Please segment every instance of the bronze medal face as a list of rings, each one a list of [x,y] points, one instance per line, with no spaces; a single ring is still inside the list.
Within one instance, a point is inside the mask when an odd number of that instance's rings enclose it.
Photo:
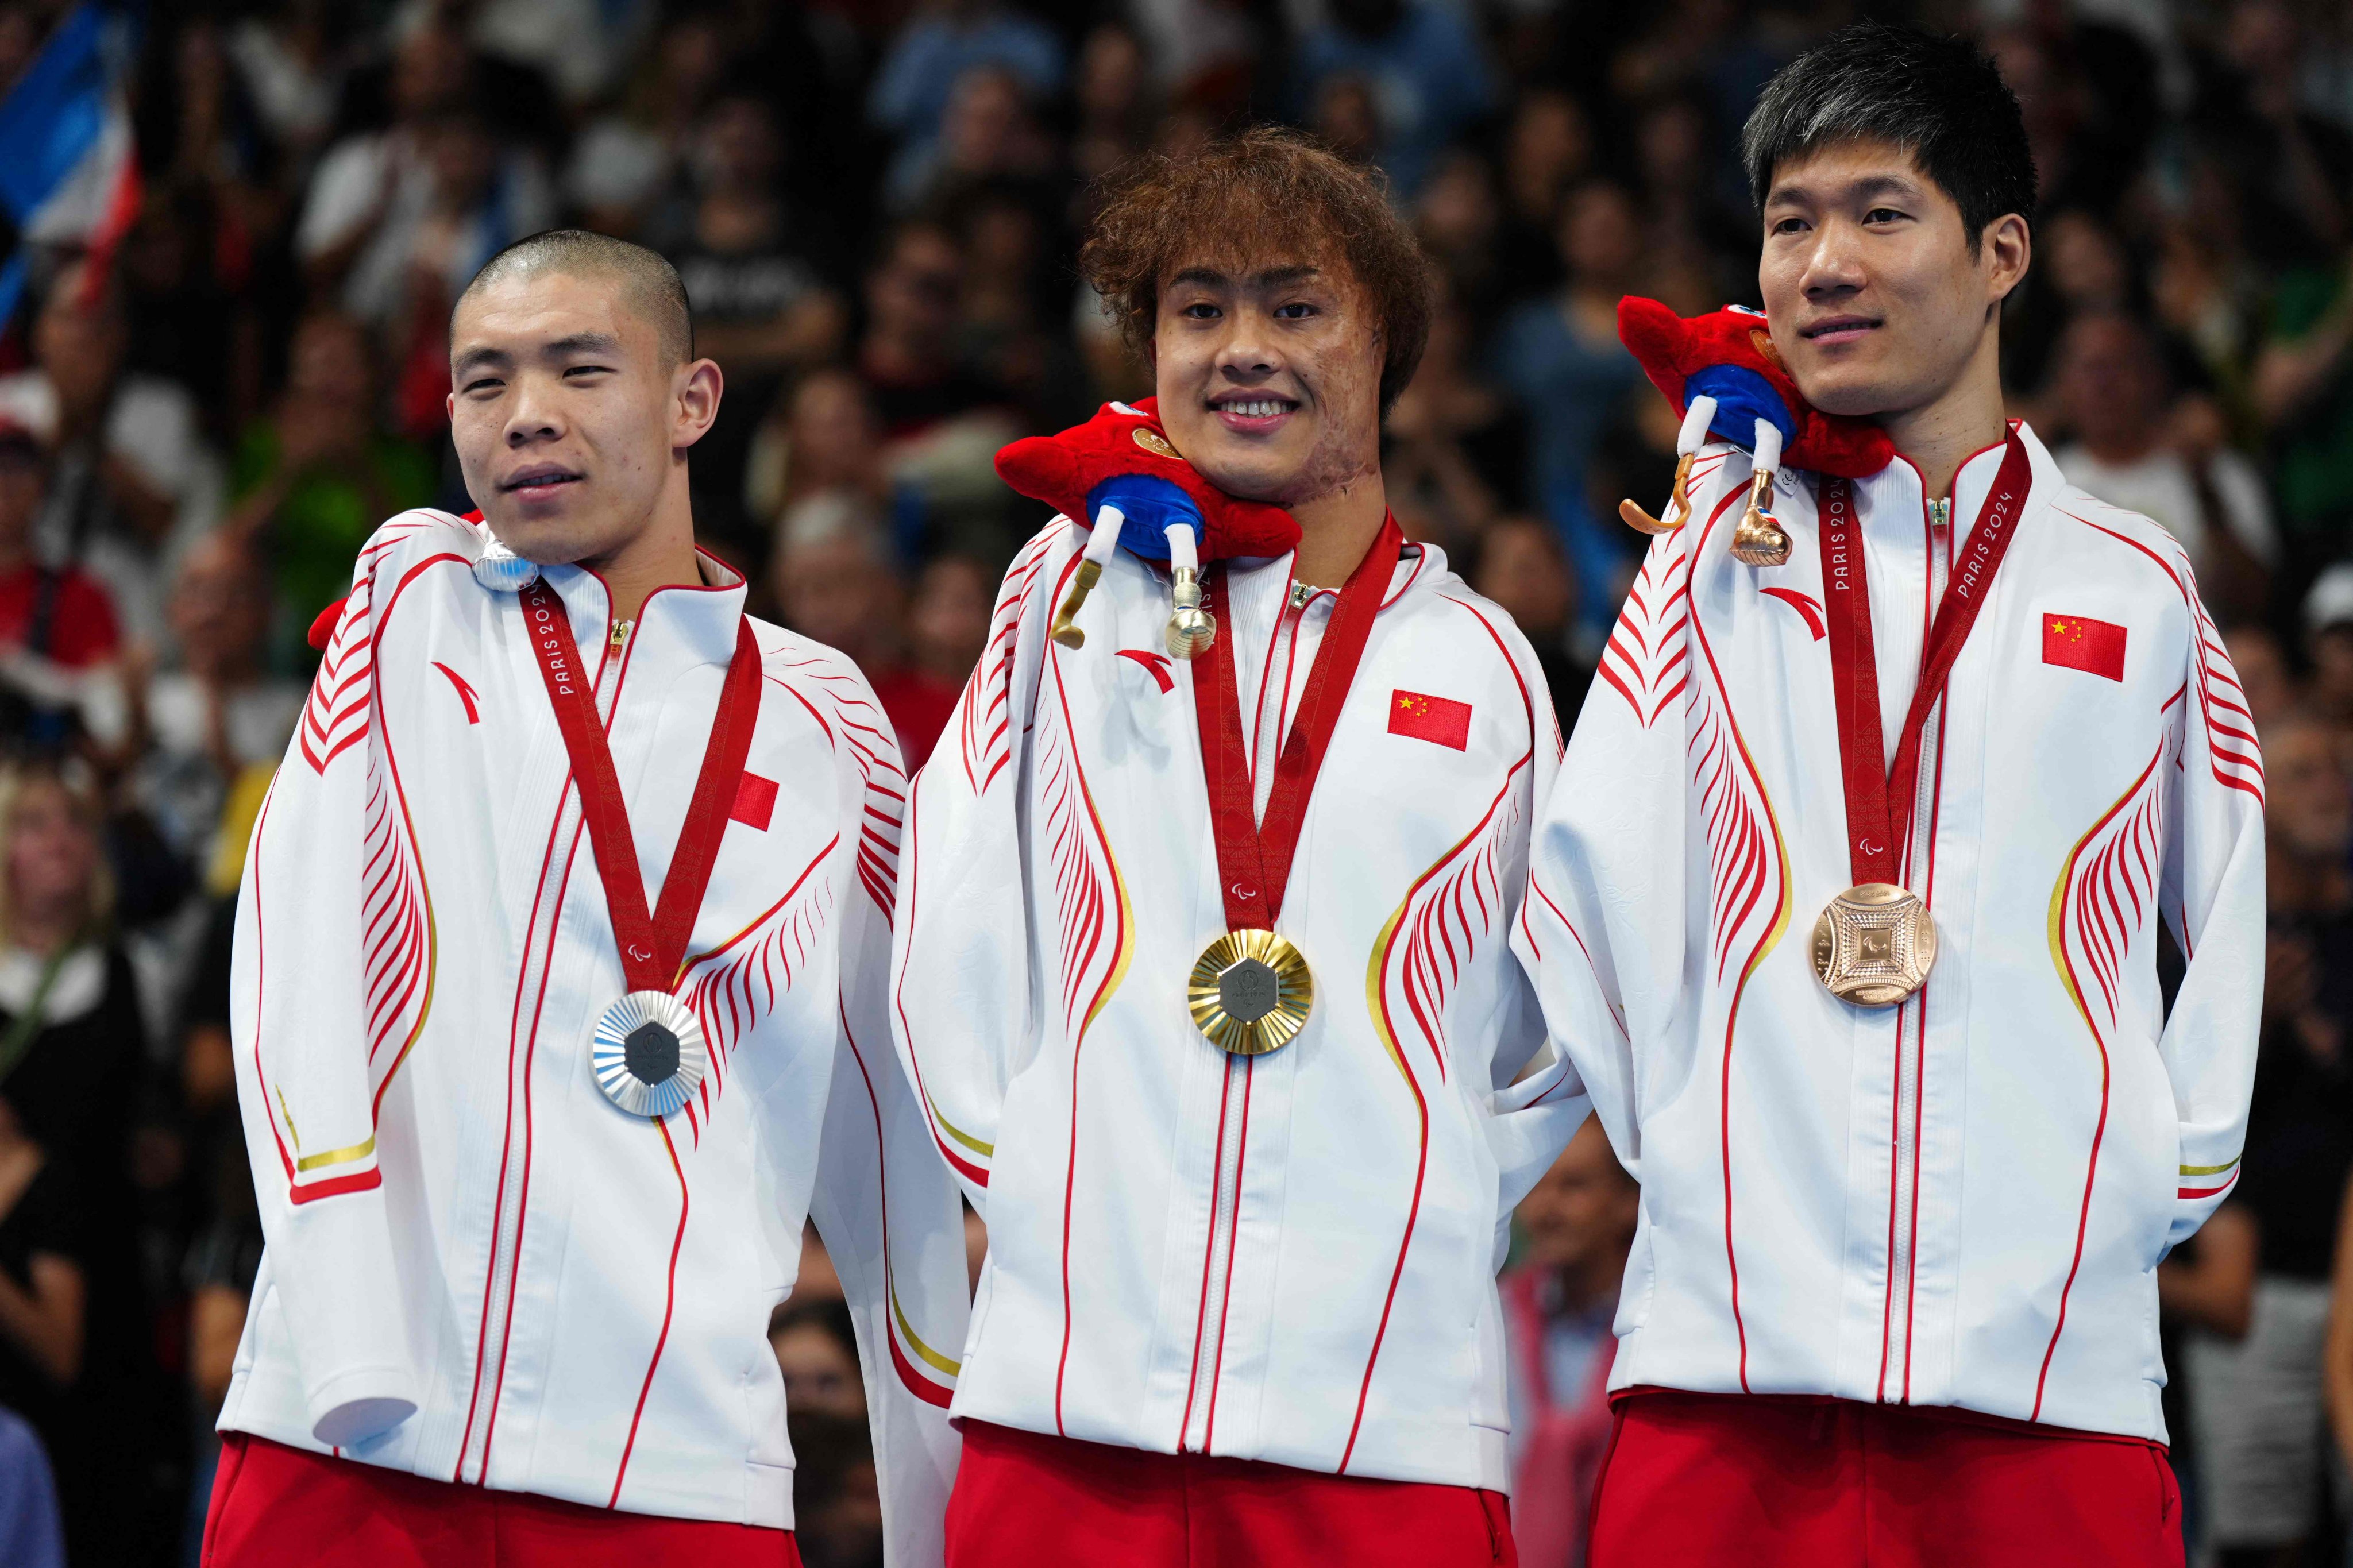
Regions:
[[[1823,985],[1841,1000],[1859,1006],[1879,1008],[1899,1005],[1924,985],[1936,957],[1937,939],[1934,920],[1915,895],[1890,883],[1864,883],[1845,890],[1831,901],[1815,922],[1811,944],[1812,963]]]
[[[1277,1049],[1297,1036],[1313,1010],[1314,984],[1305,959],[1288,940],[1270,931],[1245,929],[1227,932],[1208,944],[1193,968],[1188,985],[1188,1007],[1197,1026],[1210,1042],[1231,1054],[1256,1055]]]
[[[1181,460],[1176,451],[1159,433],[1147,427],[1138,426],[1131,434],[1134,444],[1145,451],[1165,458]]]

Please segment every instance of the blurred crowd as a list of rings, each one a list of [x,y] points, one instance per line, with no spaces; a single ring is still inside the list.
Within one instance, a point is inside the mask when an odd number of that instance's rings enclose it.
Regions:
[[[1182,153],[1249,119],[1293,121],[1384,171],[1441,273],[1430,352],[1388,423],[1384,469],[1399,521],[1512,613],[1537,647],[1567,726],[1641,542],[1613,520],[1621,495],[1656,508],[1672,474],[1675,421],[1615,340],[1616,300],[1640,292],[1688,313],[1755,298],[1758,228],[1735,155],[1738,126],[1769,73],[1812,37],[1862,12],[1980,37],[2021,97],[2042,177],[2036,268],[2006,310],[2008,393],[2084,489],[2155,518],[2182,539],[2242,678],[2269,762],[2273,926],[2255,1123],[2233,1202],[2161,1271],[2193,1563],[2337,1563],[2351,1510],[2337,1434],[2353,1447],[2352,1231],[2339,1217],[2353,1148],[2353,11],[2315,0],[1937,0],[1923,5],[1713,0],[160,0],[136,8],[124,78],[144,198],[119,248],[21,250],[26,286],[0,333],[0,1560],[37,1563],[51,1491],[76,1564],[190,1562],[225,1389],[260,1248],[235,1101],[228,1028],[228,936],[245,840],[311,674],[306,634],[377,521],[413,504],[468,510],[445,430],[448,303],[504,242],[565,222],[632,237],[674,259],[728,390],[691,467],[702,542],[750,576],[754,609],[852,654],[872,679],[913,764],[926,755],[983,644],[1002,565],[1043,515],[995,480],[994,450],[1152,387],[1073,269],[1093,178],[1138,149]],[[1528,1203],[1506,1288],[1523,1562],[1581,1563],[1582,1500],[1609,1438],[1600,1390],[1638,1192],[1589,1127]],[[879,1563],[876,1498],[849,1322],[818,1249],[774,1328],[799,1457],[800,1547],[811,1568]],[[0,0],[0,96],[33,62],[68,0]]]

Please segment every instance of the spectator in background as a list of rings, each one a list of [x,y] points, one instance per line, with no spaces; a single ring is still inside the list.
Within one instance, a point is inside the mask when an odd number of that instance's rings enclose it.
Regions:
[[[1498,289],[1505,299],[1521,299],[1554,290],[1562,279],[1562,268],[1556,236],[1559,210],[1567,192],[1592,175],[1595,153],[1591,127],[1581,102],[1562,90],[1537,89],[1524,96],[1511,121],[1504,150],[1502,177],[1506,210],[1497,246]]]
[[[1502,510],[1521,504],[1527,462],[1527,427],[1519,408],[1470,365],[1471,322],[1451,298],[1441,298],[1432,314],[1429,344],[1414,379],[1399,395],[1386,423],[1387,444],[1382,461],[1385,489],[1408,537],[1459,549],[1470,544]]]
[[[563,180],[564,193],[580,210],[586,227],[633,239],[660,200],[677,183],[705,105],[730,68],[728,41],[718,16],[701,11],[677,17],[664,28],[653,49],[650,66],[619,105],[586,122],[576,139]]]
[[[1595,671],[1574,652],[1574,613],[1577,597],[1576,579],[1556,536],[1540,519],[1514,515],[1499,520],[1481,535],[1463,569],[1472,589],[1504,607],[1529,639],[1546,679],[1562,735],[1569,733],[1583,706]]]
[[[1692,314],[1730,300],[1755,300],[1758,237],[1756,217],[1748,203],[1727,201],[1715,175],[1722,165],[1711,162],[1711,150],[1723,142],[1708,119],[1708,99],[1703,94],[1688,89],[1661,96],[1644,106],[1635,127],[1635,147],[1645,221],[1644,245],[1653,270],[1671,276],[1687,301],[1677,307]]]
[[[450,303],[488,258],[514,239],[549,227],[555,215],[554,194],[534,150],[503,138],[490,121],[485,82],[466,41],[438,20],[416,29],[403,41],[394,62],[391,92],[396,119],[388,129],[353,135],[329,150],[313,174],[294,236],[295,250],[318,295],[335,294],[344,309],[378,332],[395,373],[396,421],[404,432],[436,434],[446,419],[440,404],[447,390],[447,318]]]
[[[2353,782],[2334,736],[2315,721],[2293,717],[2263,735],[2270,922],[2261,1051],[2238,1193],[2259,1227],[2259,1270],[2243,1340],[2190,1339],[2187,1359],[2211,1540],[2226,1568],[2295,1563],[2302,1543],[2324,1516],[2328,1457],[2321,1372],[2338,1200],[2353,1170]]]
[[[79,1211],[73,1174],[26,1132],[5,1095],[0,1095],[0,1409],[23,1415],[50,1452],[79,1469],[100,1458],[91,1442],[96,1436],[70,1394],[79,1375],[84,1352],[88,1280],[79,1258],[87,1220]],[[20,1045],[25,1031],[17,1026],[0,1038],[0,1067],[10,1045]]]
[[[2162,362],[2147,327],[2118,311],[2079,315],[2066,327],[2057,344],[2054,373],[2057,408],[2073,438],[2052,454],[2068,480],[2112,505],[2149,516],[2179,540],[2189,554],[2203,597],[2215,616],[2230,620],[2261,612],[2268,598],[2269,573],[2279,555],[2260,475],[2243,456],[2221,445],[2220,420],[2203,400],[2170,401]]]
[[[1616,1346],[1613,1321],[1640,1213],[1641,1189],[1616,1161],[1599,1121],[1589,1119],[1516,1210],[1528,1244],[1523,1259],[1503,1278],[1501,1291],[1510,1346],[1510,1434],[1507,1444],[1514,1482],[1513,1531],[1522,1568],[1585,1568],[1588,1514],[1613,1431],[1607,1389]]]
[[[227,51],[259,121],[287,162],[304,169],[324,143],[333,121],[347,43],[346,18],[332,0],[277,0],[236,22],[227,35]]]
[[[729,391],[711,431],[697,444],[694,468],[698,534],[743,552],[753,526],[740,507],[749,451],[759,419],[796,367],[826,362],[839,352],[848,330],[847,303],[833,281],[839,264],[808,223],[786,205],[780,184],[785,153],[775,110],[765,98],[746,87],[726,89],[709,105],[692,138],[692,193],[656,216],[647,238],[676,266],[695,313],[695,351],[720,363]]]
[[[993,469],[995,451],[1021,432],[1008,391],[974,364],[960,340],[966,274],[962,245],[948,228],[929,221],[908,221],[890,230],[867,277],[868,324],[855,363],[880,418],[886,446],[883,460],[899,495],[900,515],[893,520],[902,548],[964,548],[1009,557],[1018,539],[1009,533],[1015,505]]]
[[[2267,626],[2254,621],[2224,626],[2221,637],[2259,735],[2286,717],[2302,700],[2281,640]]]
[[[1577,619],[1604,629],[1615,616],[1634,556],[1623,528],[1595,514],[1587,495],[1587,468],[1602,433],[1629,395],[1647,385],[1637,364],[1618,342],[1616,323],[1617,300],[1638,289],[1641,238],[1638,214],[1625,190],[1614,184],[1595,181],[1577,187],[1564,202],[1556,235],[1569,282],[1555,298],[1529,301],[1506,321],[1496,353],[1499,379],[1523,400],[1532,428],[1530,496],[1560,533],[1581,589]]]
[[[768,1337],[785,1379],[786,1410],[793,1413],[814,1412],[864,1423],[868,1411],[851,1315],[847,1304],[835,1298],[794,1301],[779,1308],[772,1319]]]
[[[809,373],[773,405],[754,440],[745,479],[744,503],[752,516],[780,520],[789,509],[816,495],[840,492],[855,498],[868,510],[879,516],[889,502],[890,484],[882,467],[882,437],[879,419],[864,384],[850,371],[828,367]]]
[[[16,1415],[0,1408],[0,1560],[16,1568],[66,1568],[64,1540],[52,1466],[37,1432]]]
[[[194,537],[217,520],[221,481],[217,464],[202,442],[195,404],[185,389],[166,380],[126,370],[129,323],[118,281],[82,260],[63,265],[50,279],[30,334],[35,367],[0,380],[0,412],[50,439],[52,454],[47,500],[36,535],[36,553],[52,565],[86,567],[107,585],[123,624],[135,636],[151,635],[159,626],[165,557],[173,545]]]
[[[2263,342],[2254,362],[2250,389],[2256,414],[2274,434],[2277,449],[2275,477],[2282,521],[2291,552],[2312,567],[2341,552],[2353,532],[2353,294],[2345,288],[2348,262],[2335,258],[2326,264],[2297,267],[2282,275],[2274,293]]]
[[[2311,669],[2307,700],[2316,716],[2332,728],[2340,744],[2353,743],[2353,561],[2344,561],[2327,569],[2315,583],[2304,601],[2305,649]]]
[[[787,626],[851,658],[864,674],[892,724],[910,774],[925,760],[953,710],[960,688],[903,663],[902,591],[891,545],[877,519],[843,492],[826,492],[803,502],[787,514],[779,531],[771,587]]]
[[[869,1423],[827,1413],[793,1410],[787,1414],[787,1432],[797,1462],[794,1477],[795,1538],[803,1568],[884,1568],[882,1519]]]
[[[1324,21],[1300,38],[1295,63],[1302,107],[1318,104],[1329,85],[1340,79],[1358,82],[1368,101],[1373,135],[1371,152],[1399,194],[1409,198],[1418,191],[1440,150],[1488,110],[1494,95],[1489,68],[1468,11],[1438,0],[1328,0]]]
[[[692,193],[670,210],[657,215],[649,238],[677,267],[695,313],[696,352],[719,361],[732,391],[755,407],[766,405],[778,376],[795,366],[829,359],[843,345],[847,305],[831,282],[840,267],[829,246],[786,205],[781,193],[785,150],[775,110],[765,97],[747,87],[724,91],[702,112],[691,139]]]
[[[897,442],[922,436],[933,426],[997,401],[1000,390],[973,374],[957,353],[956,337],[964,278],[964,256],[956,238],[940,224],[917,219],[898,225],[885,237],[866,279],[867,330],[858,347],[857,365],[880,416],[886,439]]]
[[[1466,316],[1465,328],[1475,338],[1483,342],[1504,300],[1497,243],[1503,217],[1492,171],[1484,158],[1466,150],[1455,150],[1440,159],[1414,203],[1415,232],[1443,281],[1444,293]]]
[[[223,530],[236,546],[269,562],[280,617],[271,628],[271,660],[282,670],[303,669],[314,658],[303,639],[313,616],[348,593],[357,552],[379,524],[401,510],[428,504],[436,494],[430,461],[414,445],[382,431],[378,420],[382,385],[375,341],[354,317],[322,310],[303,319],[290,345],[286,387],[273,413],[244,432],[231,465],[232,504]]]
[[[1020,77],[999,64],[969,67],[955,80],[933,153],[897,205],[901,210],[934,209],[974,186],[993,182],[1041,187],[1047,184],[1058,163],[1058,150],[1039,126]]]
[[[937,137],[958,80],[976,67],[1000,66],[1030,94],[1046,95],[1060,89],[1065,65],[1061,43],[1051,29],[995,0],[932,0],[899,33],[878,68],[868,106],[871,121],[895,138],[899,146],[885,180],[885,195],[899,211],[911,207],[933,165]]]
[[[2003,302],[2002,368],[2005,384],[2039,399],[2051,393],[2053,352],[2060,335],[2073,320],[2090,315],[2123,314],[2137,318],[2147,314],[2121,238],[2102,218],[2084,209],[2073,207],[2039,216],[2036,229],[2037,258],[2025,283]]]
[[[917,578],[907,617],[910,660],[935,689],[960,691],[979,662],[988,641],[997,584],[1002,574],[971,556],[948,552],[927,562]]]
[[[126,770],[126,797],[155,826],[168,847],[199,877],[212,868],[230,791],[251,773],[266,778],[281,758],[301,712],[306,687],[294,679],[269,674],[264,659],[272,612],[269,582],[257,556],[227,532],[203,539],[183,559],[166,611],[182,655],[180,668],[146,678],[135,669],[85,706],[92,737],[113,750]]]
[[[34,1355],[17,1337],[17,1384],[0,1394],[0,1403],[18,1404],[35,1374],[50,1384],[49,1417],[30,1411],[58,1466],[68,1528],[78,1558],[106,1561],[145,1481],[112,1484],[153,1450],[153,1403],[130,1176],[132,1125],[146,1108],[144,1027],[131,963],[107,928],[114,890],[100,848],[100,811],[95,792],[76,776],[45,764],[21,764],[0,775],[0,1091],[17,1137],[37,1146],[43,1171],[54,1161],[58,1191],[39,1196],[28,1191],[16,1270],[29,1283],[33,1254],[71,1257],[82,1279],[75,1310],[99,1356],[58,1360],[62,1296],[43,1285],[48,1352]],[[5,1226],[0,1226],[0,1263],[6,1263]]]
[[[1114,20],[1097,24],[1086,36],[1077,59],[1071,95],[1077,121],[1070,139],[1072,172],[1083,182],[1097,179],[1148,142],[1156,102],[1150,89],[1149,65],[1134,31]]]
[[[11,679],[14,667],[25,659],[69,672],[87,671],[111,659],[120,649],[121,635],[111,595],[101,583],[78,566],[53,567],[40,563],[34,539],[47,500],[51,455],[41,433],[0,411],[0,679]],[[37,670],[26,673],[29,690],[61,696],[60,682],[42,679]]]

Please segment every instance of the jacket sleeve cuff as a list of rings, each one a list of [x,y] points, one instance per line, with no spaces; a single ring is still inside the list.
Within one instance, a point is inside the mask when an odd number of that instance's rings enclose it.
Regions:
[[[306,1400],[312,1421],[311,1436],[320,1442],[335,1447],[354,1445],[382,1434],[414,1414],[417,1407],[415,1389],[405,1367],[370,1366],[347,1370],[306,1391]]]

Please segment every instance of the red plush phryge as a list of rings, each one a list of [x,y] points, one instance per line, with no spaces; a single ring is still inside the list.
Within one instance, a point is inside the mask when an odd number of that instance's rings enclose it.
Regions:
[[[1622,342],[1680,415],[1687,413],[1690,397],[1708,395],[1718,404],[1709,432],[1745,449],[1754,449],[1754,419],[1764,418],[1779,428],[1783,443],[1780,461],[1788,466],[1848,479],[1864,479],[1883,468],[1894,456],[1886,432],[1868,421],[1824,414],[1807,404],[1772,346],[1763,313],[1736,305],[1686,320],[1658,301],[1629,295],[1619,302],[1619,332]]]
[[[1055,618],[1052,636],[1066,647],[1084,645],[1074,617],[1114,548],[1123,546],[1143,559],[1170,563],[1175,607],[1167,639],[1171,653],[1189,658],[1212,643],[1215,623],[1199,609],[1199,563],[1229,557],[1272,557],[1294,550],[1301,537],[1297,521],[1280,507],[1230,497],[1208,483],[1169,444],[1156,416],[1156,398],[1135,404],[1108,403],[1088,422],[1051,437],[1025,438],[1001,448],[995,462],[1000,477],[1016,491],[1053,507],[1093,531],[1069,594]]]
[[[996,459],[997,471],[1010,488],[1092,527],[1103,499],[1094,493],[1111,480],[1138,478],[1164,480],[1189,500],[1199,525],[1198,555],[1205,562],[1235,556],[1272,557],[1293,550],[1301,537],[1297,522],[1282,508],[1229,497],[1205,480],[1169,444],[1157,417],[1155,398],[1131,405],[1108,402],[1090,421],[1050,437],[1027,437],[1001,448]],[[1169,559],[1160,523],[1146,539],[1137,529],[1124,528],[1120,542],[1148,560]],[[1143,521],[1136,510],[1123,505],[1123,516],[1130,522]]]

